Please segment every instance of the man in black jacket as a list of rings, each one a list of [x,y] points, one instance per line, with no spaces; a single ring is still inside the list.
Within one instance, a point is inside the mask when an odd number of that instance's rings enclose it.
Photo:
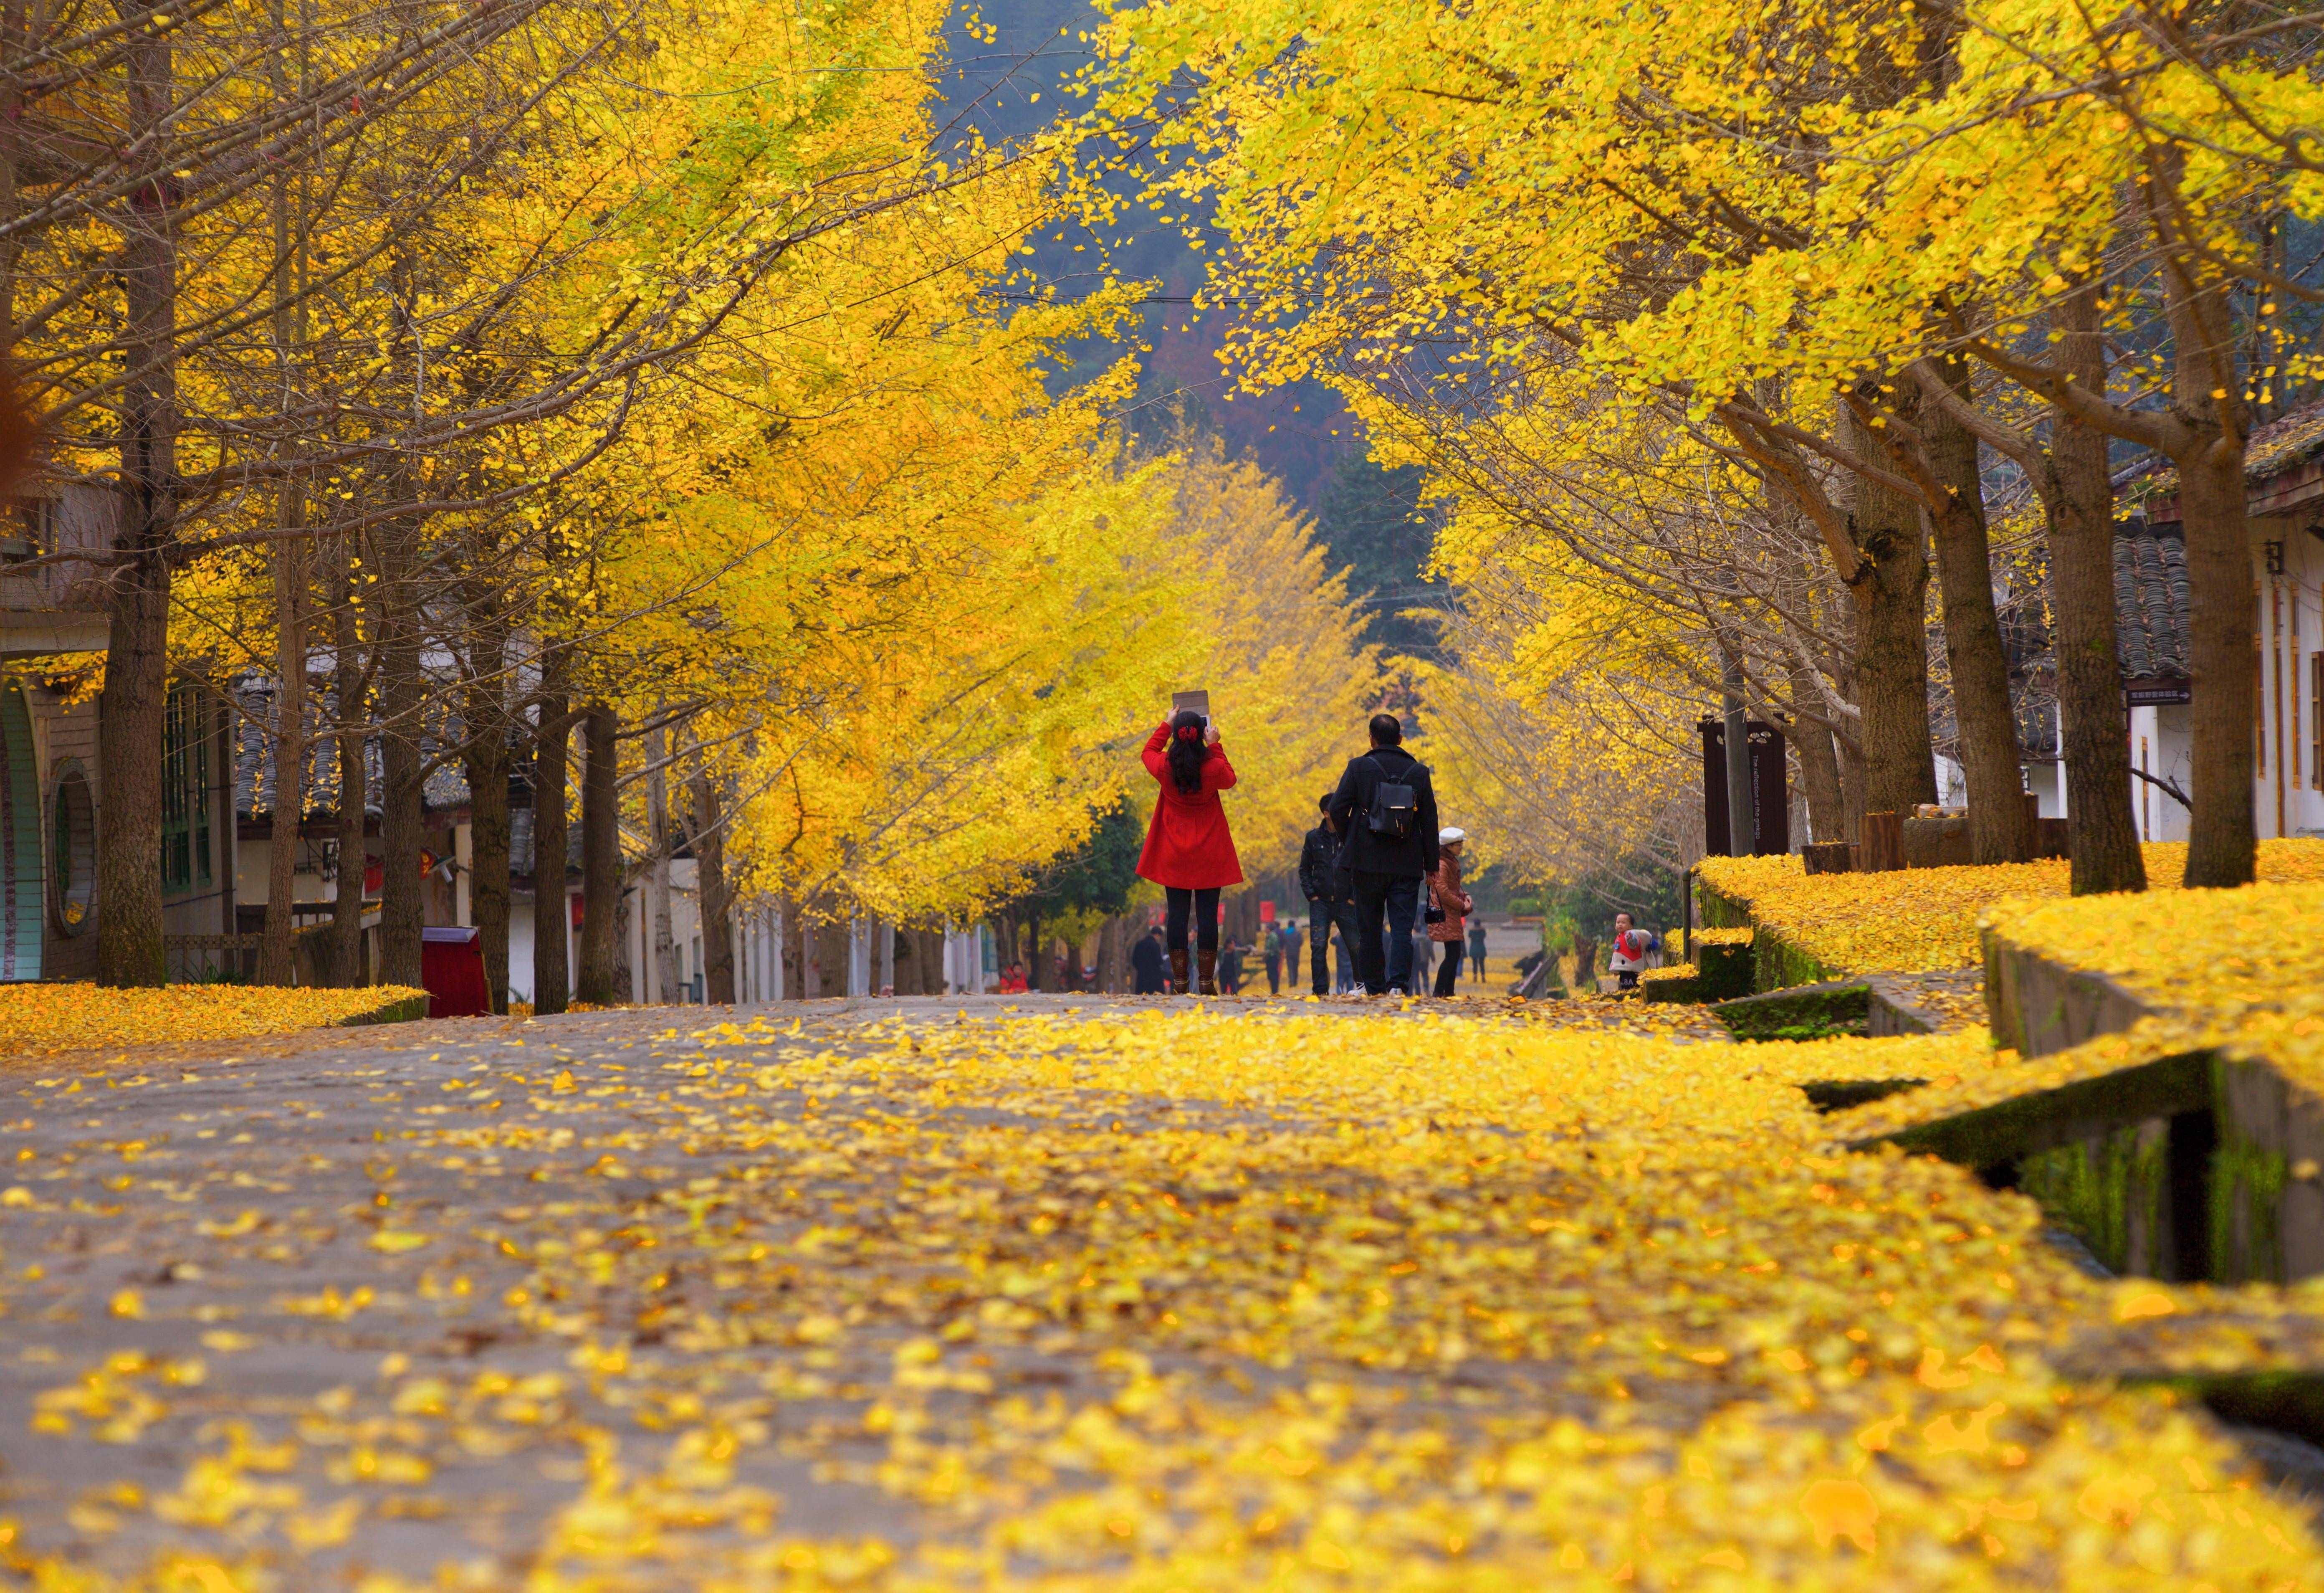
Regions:
[[[1370,752],[1350,761],[1327,806],[1328,818],[1342,840],[1337,862],[1352,875],[1358,936],[1358,983],[1363,992],[1405,994],[1411,991],[1412,935],[1424,881],[1438,863],[1438,810],[1428,770],[1401,748],[1401,725],[1396,715],[1382,713],[1370,720]],[[1379,798],[1382,785],[1401,786],[1414,792],[1417,804],[1408,815],[1392,814]]]
[[[1321,997],[1333,992],[1329,944],[1333,927],[1338,926],[1351,942],[1358,935],[1352,878],[1336,861],[1341,843],[1328,815],[1333,794],[1327,792],[1318,803],[1324,815],[1305,838],[1299,866],[1299,882],[1308,900],[1308,928],[1314,994]],[[1296,979],[1296,967],[1288,971]]]
[[[1161,995],[1167,993],[1164,952],[1161,932],[1158,927],[1134,942],[1130,953],[1133,974],[1133,995]]]

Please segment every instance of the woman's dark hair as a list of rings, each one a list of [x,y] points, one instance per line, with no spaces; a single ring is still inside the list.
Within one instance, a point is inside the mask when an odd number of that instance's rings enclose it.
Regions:
[[[1193,795],[1201,790],[1201,770],[1210,753],[1205,734],[1204,716],[1191,709],[1179,710],[1171,720],[1172,736],[1166,755],[1174,782],[1180,793]]]

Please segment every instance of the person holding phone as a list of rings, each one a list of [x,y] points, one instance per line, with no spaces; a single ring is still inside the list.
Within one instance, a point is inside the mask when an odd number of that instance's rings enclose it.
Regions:
[[[1153,731],[1141,755],[1160,788],[1136,873],[1166,888],[1166,943],[1175,992],[1187,992],[1190,919],[1198,955],[1201,995],[1216,996],[1220,891],[1244,879],[1219,793],[1234,786],[1238,778],[1222,748],[1221,733],[1202,712],[1185,708]]]

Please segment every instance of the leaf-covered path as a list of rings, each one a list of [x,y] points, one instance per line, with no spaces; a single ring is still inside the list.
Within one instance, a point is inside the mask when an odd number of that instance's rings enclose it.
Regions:
[[[0,1585],[222,1589],[971,1586],[1105,1588],[1692,1587],[2274,1588],[2324,1585],[2302,1505],[2270,1488],[2205,1418],[2051,1367],[2067,1340],[2177,1308],[2153,1286],[2086,1280],[2039,1240],[2034,1209],[1936,1162],[1839,1154],[1795,1084],[1818,1078],[1941,1077],[1985,1066],[1982,1037],[1755,1046],[1703,1042],[1700,1023],[1593,1005],[1542,1012],[1026,1002],[620,1014],[369,1031],[94,1069],[15,1071],[0,1083],[0,1295],[10,1326],[0,1364]]]

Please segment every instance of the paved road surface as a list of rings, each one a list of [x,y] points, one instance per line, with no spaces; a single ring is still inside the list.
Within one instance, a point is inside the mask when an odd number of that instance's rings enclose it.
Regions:
[[[432,1586],[445,1566],[467,1566],[466,1587],[503,1588],[543,1563],[598,1565],[613,1587],[695,1586],[696,1570],[653,1558],[678,1542],[742,1555],[820,1554],[860,1533],[906,1542],[945,1520],[942,1480],[898,1481],[898,1442],[870,1412],[961,1301],[940,1252],[923,1267],[851,1264],[838,1234],[895,1218],[899,1164],[847,1153],[853,1135],[944,1122],[945,1105],[792,1082],[811,1054],[863,1047],[845,1003],[820,1003],[795,1037],[687,1037],[705,1023],[750,1024],[752,1012],[692,1009],[408,1025],[130,1057],[111,1067],[18,1061],[0,1076],[0,1299],[10,1325],[0,1372],[0,1515],[19,1524],[14,1551],[126,1576],[167,1545],[206,1545],[226,1588],[354,1587],[378,1572]],[[1028,1398],[1105,1408],[1127,1374],[1055,1337],[922,1368],[958,1404]],[[1022,997],[879,1003],[933,1024],[973,1011],[1138,1011],[1153,1004]],[[1101,1120],[1043,1124],[1065,1149],[1188,1114],[1162,1102],[1125,1125],[1118,1099]],[[788,1030],[802,1007],[761,1010]]]
[[[1161,1023],[1154,1003],[1019,996],[425,1023],[0,1070],[0,1583],[143,1593],[791,1588],[860,1586],[892,1556],[976,1585],[1064,1587],[1230,1589],[1342,1570],[1364,1587],[1551,1586],[1572,1572],[1665,1587],[1749,1553],[1778,1585],[1832,1564],[1797,1513],[1872,1427],[1941,1434],[1964,1412],[2023,1449],[1928,1445],[1889,1492],[1878,1532],[1941,1587],[1997,1551],[1962,1538],[1954,1503],[2041,1484],[2046,1514],[2002,1524],[2031,1586],[2063,1586],[2076,1501],[2124,1464],[2163,1478],[2189,1565],[2218,1561],[2189,1477],[2237,1468],[2235,1451],[2107,1383],[2048,1381],[2037,1347],[2074,1321],[2109,1325],[2108,1294],[2036,1244],[2031,1209],[1933,1162],[1815,1159],[1815,1118],[1767,1070],[1787,1053],[1732,1044],[1700,1013],[1635,1004],[1221,1004],[1259,1019]],[[2254,1568],[2217,1586],[2283,1586],[2306,1537],[2296,1514],[2275,1510],[2276,1537],[2234,1540]],[[1633,1048],[1536,1028],[1641,1030],[1714,1044]],[[1962,1365],[1932,1382],[1925,1333]],[[1466,1098],[1531,1124],[1458,1116]]]

